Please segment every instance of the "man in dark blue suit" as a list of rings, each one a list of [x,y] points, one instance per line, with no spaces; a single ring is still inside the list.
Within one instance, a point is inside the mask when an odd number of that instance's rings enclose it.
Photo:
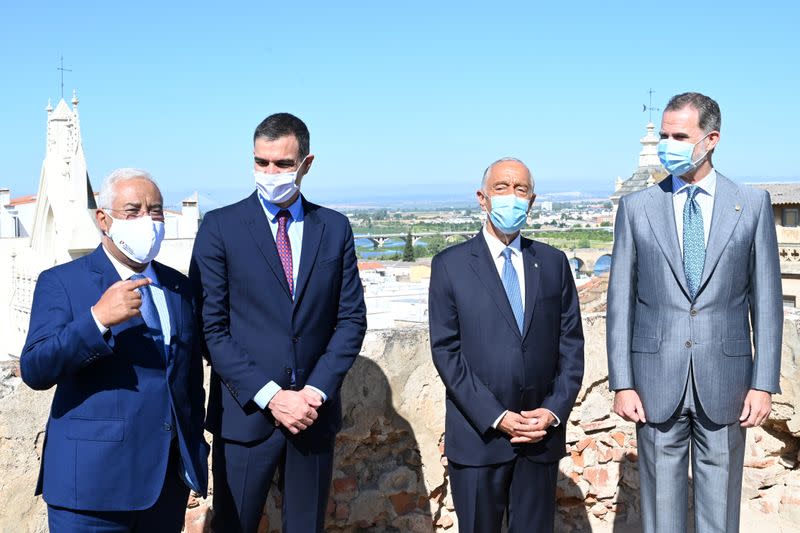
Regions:
[[[189,281],[184,275],[153,260],[163,237],[164,215],[160,191],[147,173],[136,169],[118,169],[107,178],[101,190],[96,220],[103,233],[101,246],[88,255],[42,272],[36,285],[27,340],[20,359],[23,380],[37,391],[56,386],[48,423],[37,490],[47,503],[50,529],[53,533],[96,531],[110,532],[180,532],[190,489],[206,494],[208,446],[203,438],[204,397],[201,355]]]
[[[446,388],[445,452],[455,508],[461,532],[499,532],[506,512],[510,532],[541,532],[553,531],[558,460],[565,454],[565,425],[581,384],[583,372],[583,334],[576,289],[566,255],[547,245],[520,237],[520,232],[535,197],[532,177],[527,167],[519,160],[508,158],[493,163],[484,174],[482,186],[477,195],[482,209],[488,213],[487,222],[479,236],[443,251],[433,258],[429,297],[430,336],[433,360]]]
[[[307,201],[298,189],[314,158],[309,152],[309,133],[305,124],[292,114],[280,113],[266,117],[254,133],[254,169],[256,190],[247,199],[206,214],[196,239],[190,275],[201,295],[204,334],[213,369],[206,427],[213,433],[214,529],[228,533],[256,532],[275,471],[281,471],[284,531],[304,533],[322,531],[332,473],[334,438],[341,426],[340,386],[360,350],[366,327],[366,314],[350,225],[345,216]]]

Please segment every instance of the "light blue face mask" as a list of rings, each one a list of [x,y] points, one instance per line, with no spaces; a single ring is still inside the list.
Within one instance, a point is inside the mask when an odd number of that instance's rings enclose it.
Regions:
[[[658,147],[658,155],[662,164],[668,172],[674,176],[680,177],[694,170],[708,156],[708,151],[698,159],[693,162],[692,157],[695,146],[704,140],[711,133],[709,132],[695,144],[669,139],[664,139],[659,142]]]
[[[522,228],[526,222],[529,200],[519,198],[514,194],[511,195],[491,196],[491,210],[489,214],[491,220],[495,227],[506,235],[514,234]]]

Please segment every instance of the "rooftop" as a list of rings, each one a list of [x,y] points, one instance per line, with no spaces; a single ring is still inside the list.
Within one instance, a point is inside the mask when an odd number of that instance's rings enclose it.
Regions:
[[[762,184],[751,184],[752,187],[759,189],[768,191],[771,198],[772,205],[796,204],[800,203],[800,183],[766,183]]]

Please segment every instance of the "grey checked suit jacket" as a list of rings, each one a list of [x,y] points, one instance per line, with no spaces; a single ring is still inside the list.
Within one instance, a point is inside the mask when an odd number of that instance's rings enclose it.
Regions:
[[[622,198],[618,208],[608,294],[607,343],[610,389],[635,389],[641,398],[648,422],[661,424],[673,415],[681,402],[691,363],[699,400],[708,417],[717,424],[730,424],[738,420],[749,388],[778,393],[783,318],[780,270],[772,206],[767,192],[737,185],[718,173],[710,232],[701,284],[694,301],[689,296],[677,234],[673,204],[671,176],[657,185]]]

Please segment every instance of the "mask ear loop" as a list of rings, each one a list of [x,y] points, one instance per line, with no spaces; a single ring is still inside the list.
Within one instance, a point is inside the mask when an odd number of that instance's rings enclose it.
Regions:
[[[698,164],[702,162],[708,155],[710,151],[710,150],[706,149],[705,153],[695,161],[690,162],[694,168],[696,168]],[[701,142],[706,139],[712,132],[709,132],[701,138],[694,146],[696,146]]]

